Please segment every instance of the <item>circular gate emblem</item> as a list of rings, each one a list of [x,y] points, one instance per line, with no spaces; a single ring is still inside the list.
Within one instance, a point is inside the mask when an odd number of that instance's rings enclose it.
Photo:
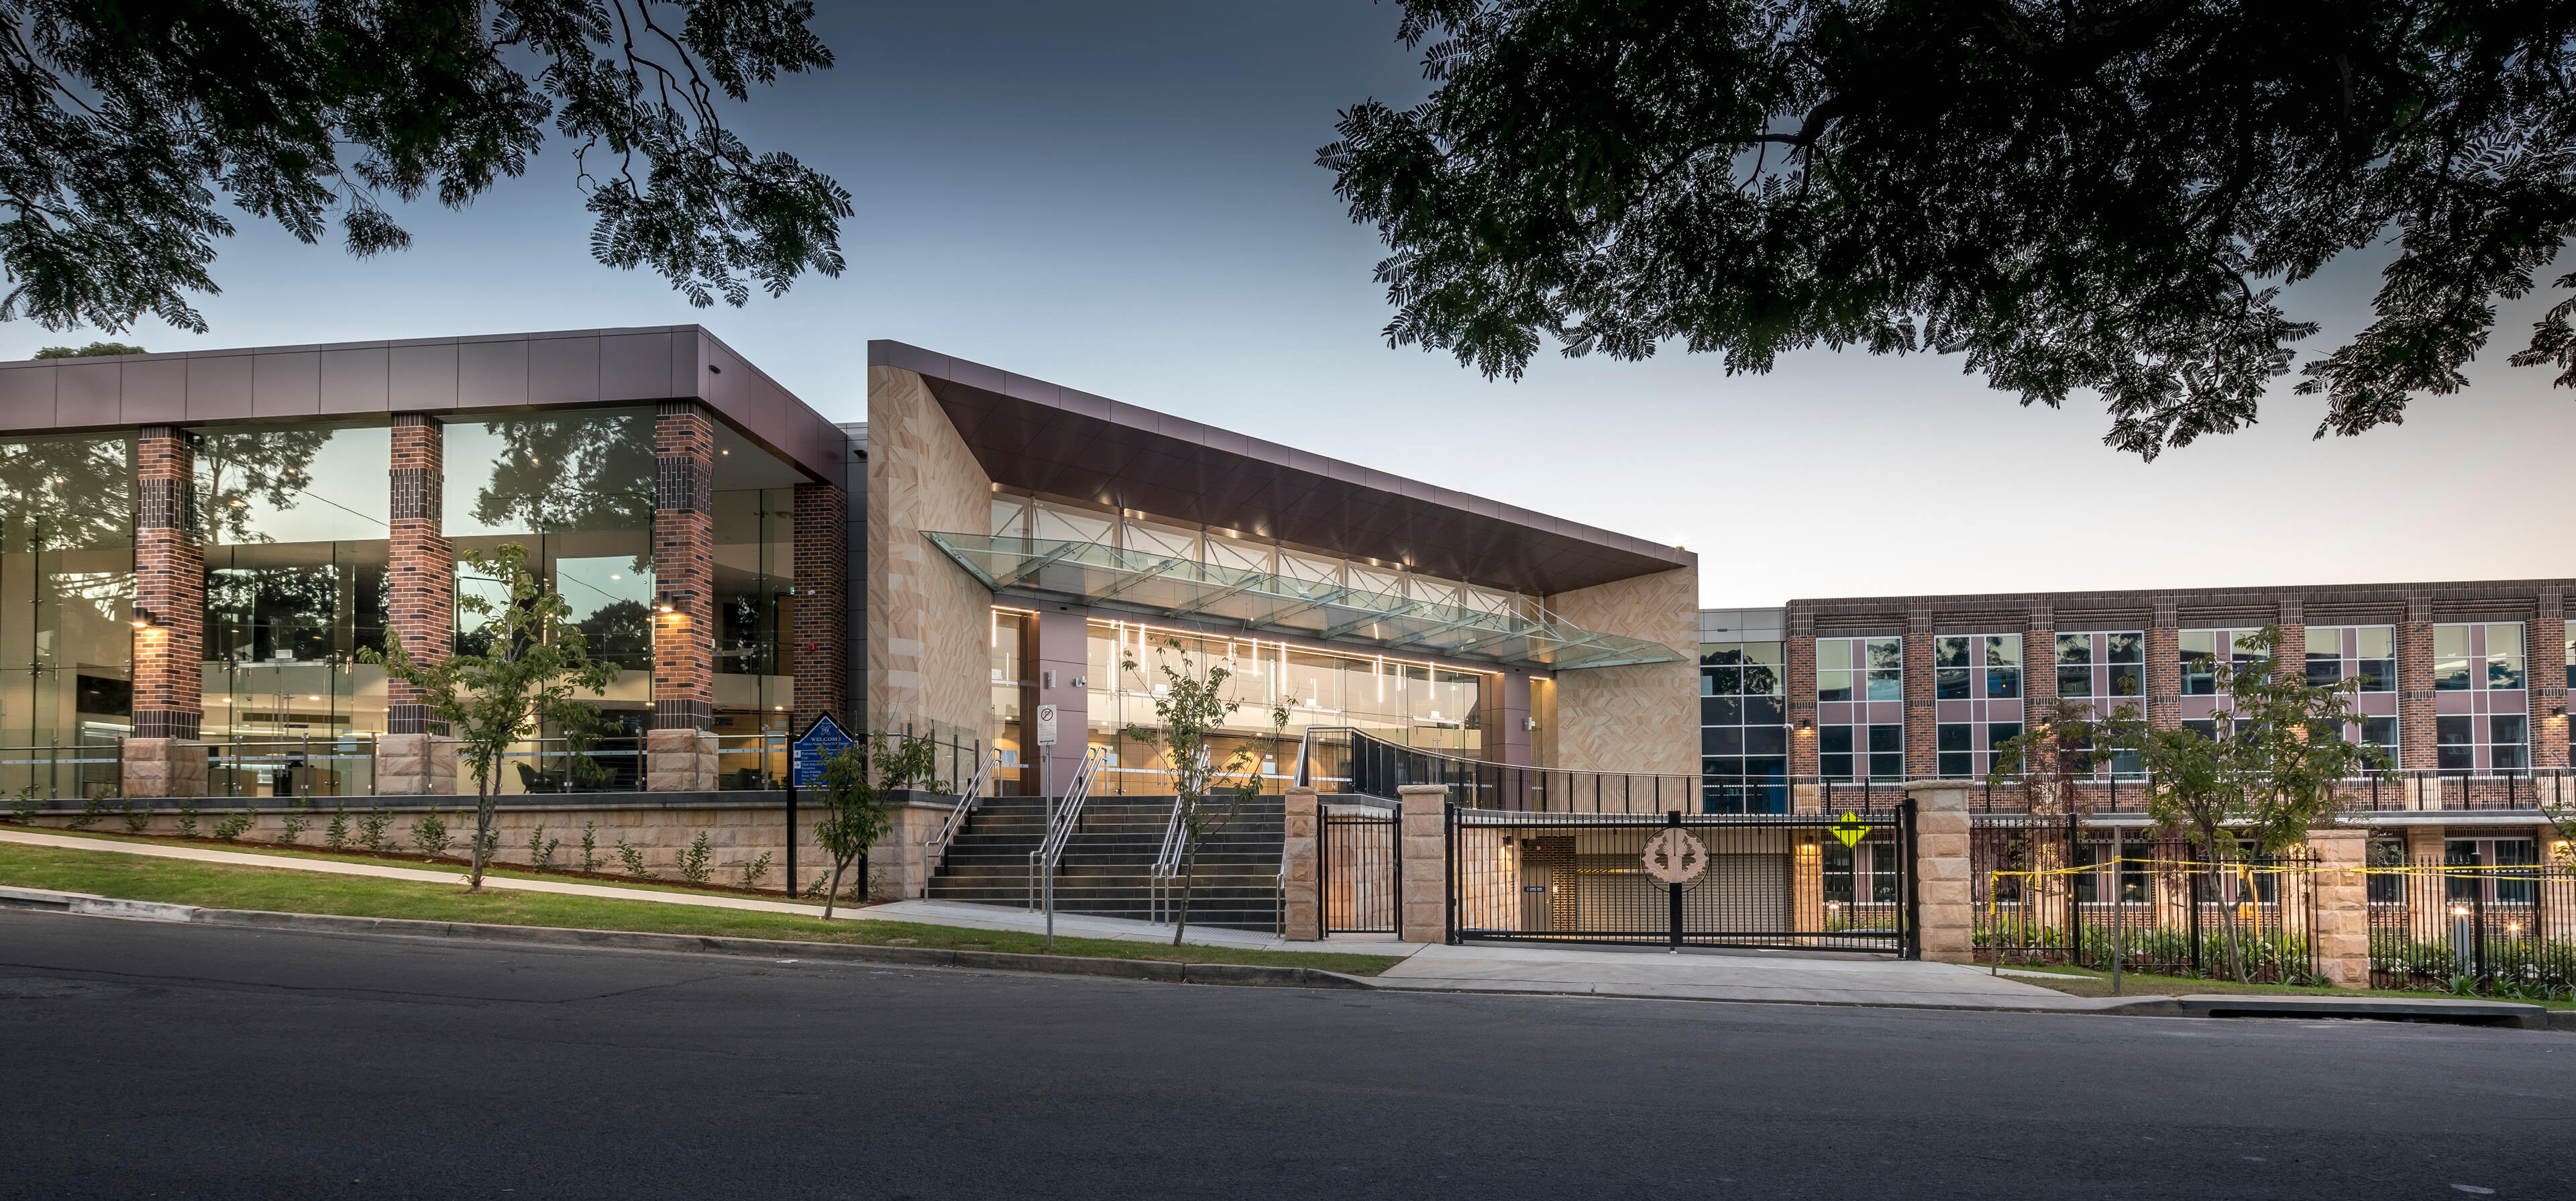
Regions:
[[[1647,841],[1642,859],[1648,874],[1667,884],[1686,884],[1699,877],[1707,868],[1708,854],[1701,843],[1679,827],[1667,827]]]

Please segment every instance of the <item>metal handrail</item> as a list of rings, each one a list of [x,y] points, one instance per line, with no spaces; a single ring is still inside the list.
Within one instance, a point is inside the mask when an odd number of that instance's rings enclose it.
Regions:
[[[935,832],[926,838],[923,844],[926,863],[925,878],[938,874],[944,867],[944,857],[969,815],[986,796],[1000,761],[999,751],[994,751],[981,761],[976,771],[964,784],[958,794],[951,813]]]
[[[1038,848],[1030,853],[1028,864],[1029,909],[1037,909],[1038,880],[1041,864],[1050,879],[1057,872],[1065,844],[1079,820],[1097,774],[1107,757],[1108,747],[1094,746],[1089,748],[1067,785],[1056,812],[1056,821],[1045,833]]]
[[[1169,883],[1178,873],[1188,845],[1188,838],[1181,797],[1175,796],[1157,857],[1149,870],[1149,921],[1160,922],[1169,903]],[[1196,755],[1203,780],[1210,760],[1209,748],[1203,742]]]

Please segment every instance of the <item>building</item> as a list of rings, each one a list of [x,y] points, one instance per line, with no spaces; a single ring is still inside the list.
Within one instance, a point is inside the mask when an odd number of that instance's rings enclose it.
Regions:
[[[719,846],[783,844],[784,738],[820,718],[941,739],[946,778],[997,755],[1005,792],[1060,782],[1094,745],[1113,766],[1104,788],[1153,792],[1159,766],[1123,730],[1150,719],[1157,654],[1232,661],[1241,708],[1232,731],[1275,766],[1282,742],[1313,726],[1348,726],[1467,759],[1686,773],[1696,562],[1693,555],[888,341],[867,346],[866,421],[835,425],[702,328],[684,325],[0,363],[0,738],[13,780],[66,807],[97,795],[263,810],[358,796],[398,810],[473,791],[422,703],[359,654],[395,640],[417,655],[473,644],[482,623],[458,598],[494,594],[466,553],[520,543],[619,678],[597,704],[615,726],[582,757],[551,729],[510,758],[498,779],[519,827],[599,825],[667,855],[692,827],[724,831]],[[1060,707],[1068,733],[1042,761],[1024,721],[1039,703]]]
[[[2568,689],[2576,664],[2563,607],[2574,580],[2511,581],[1796,600],[1781,608],[1701,612],[1703,810],[1711,812],[1781,812],[1823,805],[1825,792],[1910,779],[1988,777],[1997,747],[2023,732],[2030,716],[2064,698],[2139,711],[2155,727],[2212,729],[2217,679],[2209,665],[2247,659],[2246,634],[2276,624],[2315,684],[2357,679],[2360,716],[2342,736],[2383,747],[2397,771],[2346,785],[2350,798],[2407,857],[2490,865],[2534,862],[2556,831],[2537,813],[2539,796],[2558,797],[2569,762]],[[2098,765],[2088,805],[2135,810],[2137,793],[2114,802],[2115,783],[2138,780],[2135,763],[2114,757]]]

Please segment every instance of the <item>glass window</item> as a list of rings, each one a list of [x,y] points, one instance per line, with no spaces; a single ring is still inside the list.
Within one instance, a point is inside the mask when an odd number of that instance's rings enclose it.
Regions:
[[[1787,811],[1786,764],[1788,737],[1781,670],[1785,643],[1702,644],[1702,720],[1704,811],[1730,813]]]
[[[1989,636],[1985,637],[1986,697],[2000,699],[2020,697],[2020,674],[2021,636],[2017,634]]]
[[[119,434],[47,436],[0,441],[0,665],[0,746],[101,745],[131,732],[132,579],[133,441]],[[19,762],[0,765],[0,791],[35,785],[67,797],[108,794],[118,787],[115,763],[59,771],[27,762],[41,756],[11,756]]]
[[[2362,692],[2387,692],[2396,690],[2395,641],[2393,626],[2364,626],[2354,628],[2357,653],[2355,672],[2363,677]]]
[[[2094,640],[2091,635],[2078,633],[2069,634],[2061,633],[2056,638],[2057,691],[2061,697],[2087,697],[2093,695],[2093,674],[2090,666],[2093,661]]]
[[[2313,687],[2332,687],[2344,678],[2343,630],[2331,627],[2310,627],[2305,631],[2306,653],[2306,679]]]
[[[2215,663],[2218,632],[2187,630],[2179,633],[2178,646],[2181,663],[2181,692],[2186,695],[2215,695]]]
[[[1936,726],[1936,731],[1939,774],[1946,778],[1961,778],[1973,776],[1974,754],[1973,726],[1962,723],[1944,723]]]
[[[2522,626],[2518,623],[2496,623],[2485,626],[2487,689],[2520,689],[2524,687],[2524,659],[2522,651]]]
[[[2470,627],[2466,625],[2437,625],[2434,629],[2434,687],[2438,690],[2467,690],[2473,687],[2470,666]]]
[[[2115,632],[2104,635],[2107,688],[2105,695],[2116,697],[2143,696],[2144,637],[2142,632]]]
[[[1818,700],[1823,701],[1843,702],[1853,700],[1851,642],[1844,639],[1828,639],[1817,642],[1818,680]]]
[[[2475,718],[2468,715],[2439,715],[2436,719],[2437,768],[2446,771],[2468,772],[2475,769]]]
[[[2489,769],[2498,773],[2517,772],[2527,768],[2527,723],[2525,715],[2490,715],[2489,720]]]
[[[1959,636],[1945,636],[1934,639],[1935,677],[1935,699],[1969,699],[1971,695],[1971,646],[1975,639]]]
[[[1874,701],[1899,701],[1903,700],[1902,683],[1902,640],[1897,638],[1867,640],[1867,699]]]
[[[1880,724],[1868,726],[1869,768],[1871,779],[1900,780],[1905,776],[1903,726],[1899,724]]]

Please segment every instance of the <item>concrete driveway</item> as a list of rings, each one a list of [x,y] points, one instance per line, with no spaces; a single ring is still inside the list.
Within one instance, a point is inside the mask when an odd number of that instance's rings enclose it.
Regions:
[[[1494,992],[1566,993],[1679,999],[2083,1011],[2121,1005],[2122,1000],[2079,998],[1968,966],[1845,953],[1687,948],[1677,955],[1658,948],[1522,944],[1427,945],[1377,978],[1383,986]]]

